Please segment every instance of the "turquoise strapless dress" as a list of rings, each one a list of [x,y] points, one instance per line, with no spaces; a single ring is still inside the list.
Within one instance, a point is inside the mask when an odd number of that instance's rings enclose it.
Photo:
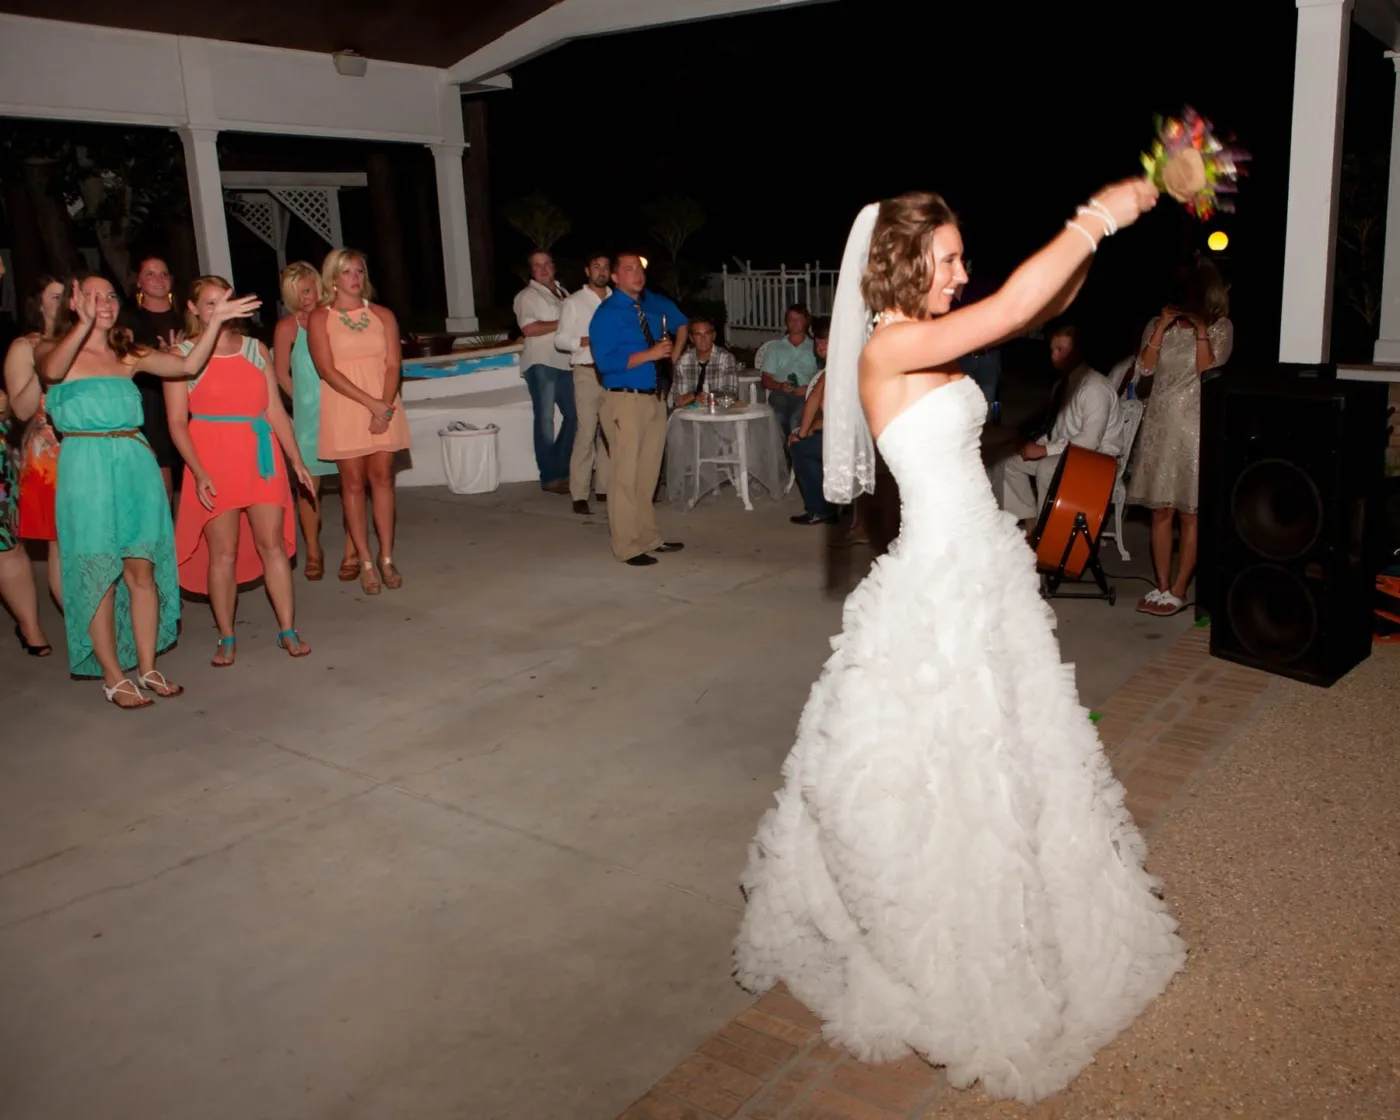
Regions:
[[[128,377],[99,377],[60,382],[48,391],[47,407],[51,423],[64,436],[58,462],[56,509],[70,667],[73,676],[98,678],[102,673],[93,651],[88,629],[101,600],[115,583],[116,645],[123,670],[136,666],[137,656],[131,626],[129,591],[121,577],[124,558],[139,558],[153,562],[159,598],[158,652],[174,644],[177,635],[180,605],[172,519],[165,486],[153,452],[143,437],[80,438],[76,433],[111,433],[140,430],[143,414],[140,392]]]
[[[308,337],[305,328],[298,325],[297,335],[291,353],[290,360],[293,391],[293,425],[296,442],[309,473],[315,476],[323,476],[338,473],[336,463],[320,460],[317,455],[319,435],[322,382],[309,352]]]

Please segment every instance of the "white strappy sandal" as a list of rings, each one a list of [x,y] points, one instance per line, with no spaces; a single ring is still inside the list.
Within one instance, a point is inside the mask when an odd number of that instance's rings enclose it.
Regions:
[[[142,696],[136,685],[127,678],[123,678],[117,685],[109,687],[104,684],[102,688],[107,701],[124,710],[137,710],[155,704],[149,698]],[[141,702],[136,704],[126,705],[120,703],[115,699],[118,693],[129,694]]]
[[[162,698],[173,698],[185,692],[183,686],[171,684],[159,670],[153,669],[141,675],[139,679],[139,684],[142,689],[149,691]]]

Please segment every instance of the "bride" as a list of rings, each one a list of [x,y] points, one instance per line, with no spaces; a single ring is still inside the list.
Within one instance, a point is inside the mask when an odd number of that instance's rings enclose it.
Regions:
[[[842,631],[805,707],[776,801],[761,821],[742,883],[747,905],[736,947],[736,977],[750,991],[763,992],[780,980],[825,1022],[825,1036],[867,1061],[893,1060],[913,1051],[946,1070],[951,1083],[1030,1103],[1061,1089],[1159,994],[1184,963],[1185,950],[1153,878],[1143,870],[1145,848],[1059,650],[1025,537],[995,502],[978,450],[987,402],[975,383],[957,373],[957,359],[1059,314],[1076,296],[1098,243],[1154,207],[1158,192],[1144,179],[1107,186],[991,297],[949,314],[953,294],[966,279],[957,220],[939,195],[914,192],[864,208],[851,229],[838,284],[827,374],[824,485],[828,499],[842,504],[873,488],[875,441],[896,479],[902,500],[902,535],[845,603]]]

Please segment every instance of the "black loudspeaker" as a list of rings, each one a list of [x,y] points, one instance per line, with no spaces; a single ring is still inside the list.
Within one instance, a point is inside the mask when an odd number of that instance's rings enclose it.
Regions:
[[[1276,365],[1267,369],[1224,372],[1208,378],[1202,386],[1200,560],[1196,597],[1211,616],[1211,651],[1214,656],[1327,688],[1370,655],[1379,536],[1369,519],[1383,480],[1388,426],[1388,385],[1335,379],[1335,367]]]

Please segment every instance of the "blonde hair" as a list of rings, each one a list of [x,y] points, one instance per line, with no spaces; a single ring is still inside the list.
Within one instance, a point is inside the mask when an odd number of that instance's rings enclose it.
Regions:
[[[279,290],[281,299],[288,312],[294,314],[298,311],[300,300],[298,290],[301,280],[308,278],[312,279],[316,292],[316,302],[318,306],[325,304],[327,290],[321,275],[313,265],[305,261],[296,261],[286,266],[279,275]]]
[[[361,294],[367,302],[374,298],[374,290],[369,278],[368,264],[364,254],[354,249],[341,247],[331,250],[324,260],[321,271],[321,278],[324,289],[321,302],[322,306],[328,306],[333,302],[335,294],[335,283],[341,273],[354,261],[358,261],[365,268],[365,279]]]
[[[205,275],[195,279],[190,286],[185,313],[185,333],[188,341],[193,341],[201,335],[204,329],[204,325],[193,305],[198,306],[204,287],[214,287],[223,292],[229,292],[233,290],[232,284],[224,278],[214,275]],[[237,334],[245,333],[241,320],[228,320],[223,325],[224,329]]]

